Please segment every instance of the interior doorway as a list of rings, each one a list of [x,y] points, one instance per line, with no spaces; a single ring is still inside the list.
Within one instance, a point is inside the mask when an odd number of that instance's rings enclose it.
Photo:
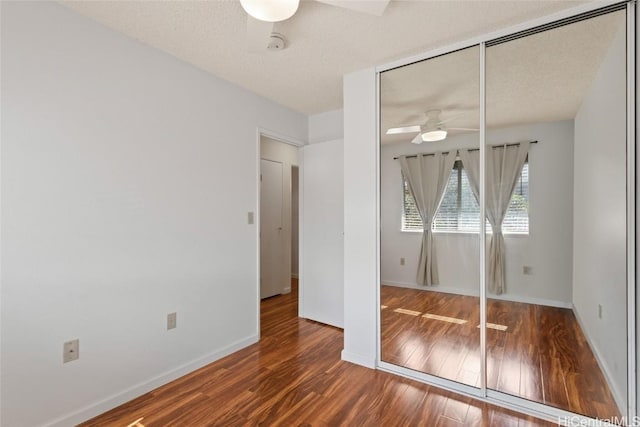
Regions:
[[[292,286],[292,278],[297,281],[297,258],[298,214],[297,206],[298,194],[297,178],[298,164],[298,147],[266,136],[261,135],[260,140],[260,299],[291,292]]]

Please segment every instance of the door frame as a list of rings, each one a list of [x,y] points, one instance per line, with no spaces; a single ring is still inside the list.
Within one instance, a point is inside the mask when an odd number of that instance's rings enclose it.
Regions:
[[[636,317],[636,298],[640,299],[640,293],[636,293],[637,277],[636,267],[640,264],[640,251],[636,250],[637,235],[636,196],[636,167],[637,161],[636,142],[637,112],[635,106],[637,93],[636,78],[636,42],[639,35],[636,31],[637,8],[634,0],[591,2],[464,41],[375,67],[375,81],[376,100],[375,111],[376,133],[376,220],[377,224],[376,241],[376,289],[376,368],[382,370],[437,386],[444,389],[502,407],[550,421],[574,425],[593,425],[594,419],[589,417],[500,392],[487,389],[485,381],[486,375],[486,305],[484,263],[484,223],[481,222],[481,276],[480,289],[481,311],[481,368],[482,384],[479,389],[432,375],[401,367],[381,360],[380,271],[380,176],[380,74],[385,71],[478,45],[480,52],[480,155],[481,173],[483,177],[486,118],[486,107],[484,98],[485,84],[485,50],[487,42],[581,14],[606,8],[613,5],[626,3],[627,81],[627,232],[627,352],[627,411],[622,415],[631,423],[638,417],[637,398],[637,365],[640,361],[640,355],[636,348],[636,336],[640,326],[640,317]],[[484,192],[481,190],[481,216],[485,215]]]
[[[255,153],[255,185],[256,193],[254,222],[255,226],[255,256],[256,270],[255,293],[256,334],[260,340],[261,336],[261,329],[260,316],[261,312],[260,305],[261,300],[260,295],[260,276],[261,272],[260,241],[260,222],[261,218],[260,207],[260,190],[261,152],[261,139],[263,136],[299,148],[306,145],[306,141],[301,140],[297,138],[288,136],[266,128],[259,126],[256,128]],[[303,189],[299,184],[299,229],[298,233],[299,239],[299,260],[298,264],[299,268],[298,277],[299,289],[300,295],[302,291],[303,264],[299,261],[302,259],[302,241],[303,237],[302,232],[303,215],[300,209],[303,195]],[[302,164],[298,164],[300,172],[302,169]]]

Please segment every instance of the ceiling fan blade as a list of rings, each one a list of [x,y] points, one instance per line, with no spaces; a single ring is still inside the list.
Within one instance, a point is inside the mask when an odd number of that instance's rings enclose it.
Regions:
[[[377,16],[381,16],[384,12],[390,0],[315,0],[317,1],[334,6],[348,9],[359,12],[371,14]]]
[[[258,53],[265,52],[275,23],[258,20],[248,15],[247,16],[247,48],[250,53]]]
[[[420,133],[410,141],[412,142],[410,143],[417,144],[421,144],[425,141],[423,141],[421,133]]]
[[[464,116],[466,114],[464,113],[461,113],[457,114],[444,120],[439,120],[438,124],[443,124],[451,121]]]
[[[445,128],[448,130],[453,130],[470,131],[479,131],[479,129],[471,128],[466,128],[450,127]]]
[[[409,126],[393,128],[388,129],[386,133],[387,135],[408,133],[419,132],[420,132],[422,126],[418,125],[412,125],[414,126]]]

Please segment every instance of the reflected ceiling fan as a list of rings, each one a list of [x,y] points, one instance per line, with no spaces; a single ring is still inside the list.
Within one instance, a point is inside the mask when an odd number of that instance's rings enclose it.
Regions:
[[[420,144],[423,142],[434,142],[444,140],[447,136],[447,131],[450,130],[473,131],[479,131],[479,129],[471,128],[448,128],[444,124],[460,116],[455,116],[446,120],[441,120],[440,118],[441,110],[430,110],[425,113],[426,121],[421,125],[414,125],[402,127],[391,128],[387,130],[386,134],[389,135],[419,132],[411,141],[411,143]]]
[[[248,15],[247,24],[247,31],[248,51],[253,52],[261,52],[266,49],[273,50],[282,50],[285,46],[285,40],[281,35],[273,32],[274,23],[288,19],[296,13],[301,0],[240,0],[241,5]],[[322,3],[355,11],[379,16],[383,14],[390,0],[315,0]]]

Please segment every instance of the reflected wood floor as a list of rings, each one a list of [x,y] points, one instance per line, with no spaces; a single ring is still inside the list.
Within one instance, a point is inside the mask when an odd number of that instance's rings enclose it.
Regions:
[[[262,338],[260,342],[213,363],[86,422],[82,426],[154,427],[159,426],[258,426],[472,426],[521,427],[548,426],[552,424],[384,372],[365,368],[339,360],[343,344],[342,330],[297,317],[297,284],[294,280],[290,294],[273,297],[262,302],[261,327]]]
[[[599,366],[572,311],[567,309],[497,300],[487,300],[487,322],[508,327],[503,331],[487,327],[487,384],[489,388],[592,417],[608,420],[621,415]],[[388,286],[382,286],[381,301],[383,308],[381,313],[382,345],[382,360],[470,385],[480,387],[479,299],[474,297]],[[468,321],[461,324],[442,319],[424,318],[425,313]],[[409,310],[397,313],[396,309]]]

